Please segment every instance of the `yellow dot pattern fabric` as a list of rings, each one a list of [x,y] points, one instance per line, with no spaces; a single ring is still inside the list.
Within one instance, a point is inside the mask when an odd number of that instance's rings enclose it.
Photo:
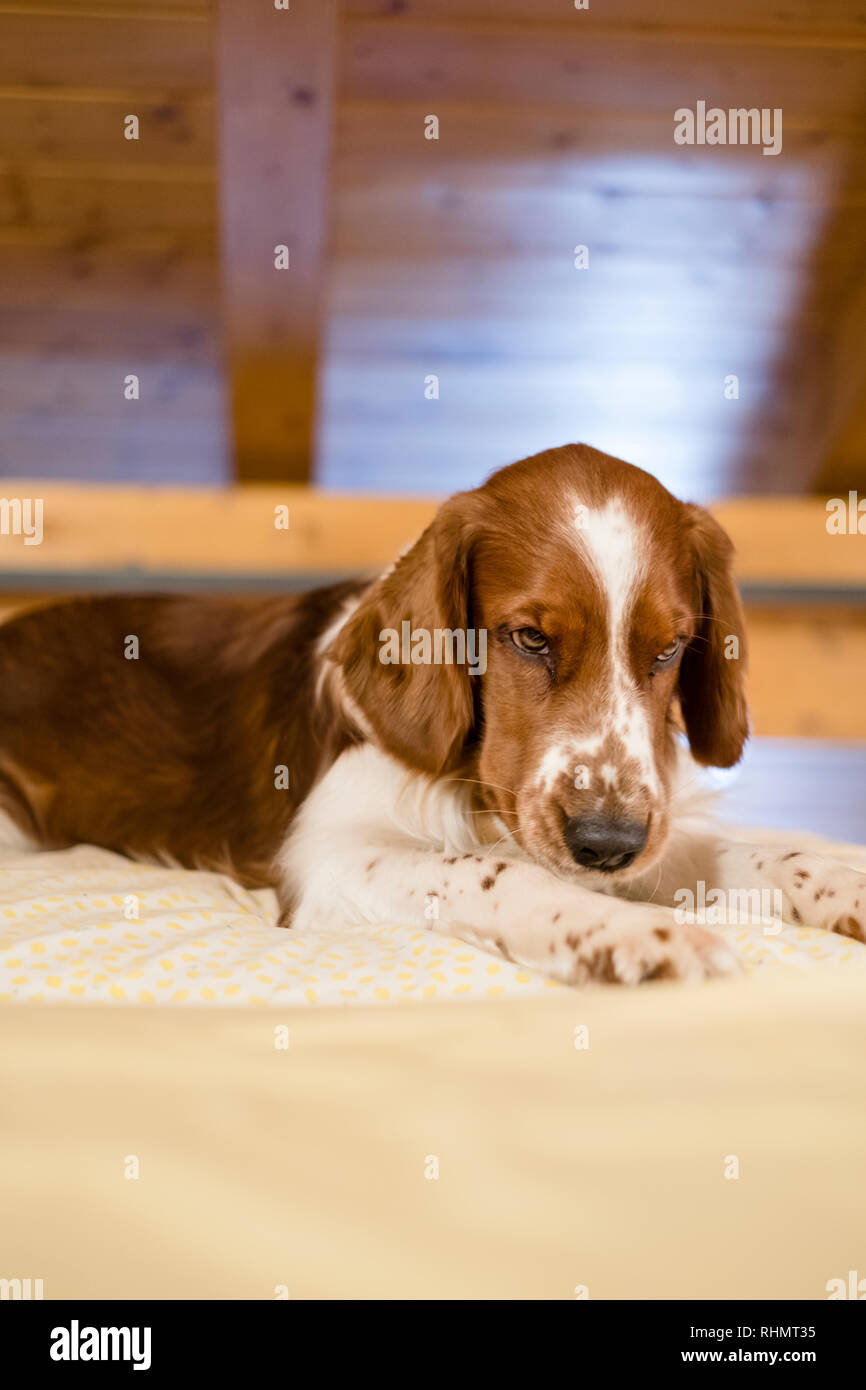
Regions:
[[[393,924],[298,934],[276,926],[276,900],[270,891],[248,892],[222,875],[135,864],[108,851],[82,846],[68,851],[0,857],[0,1000],[101,1001],[111,1005],[237,1006],[386,1004],[402,1000],[489,999],[539,996],[565,986],[441,933]],[[718,931],[740,953],[748,969],[766,966],[808,969],[827,965],[866,968],[866,946],[817,929],[786,925],[778,935],[765,935],[759,926],[718,927]]]
[[[110,1004],[226,1005],[231,1006],[378,1004],[414,999],[527,997],[563,987],[441,933],[389,924],[301,935],[276,926],[276,899],[271,891],[248,892],[222,875],[135,864],[103,850],[83,846],[71,850],[0,858],[0,1000],[101,1001]]]

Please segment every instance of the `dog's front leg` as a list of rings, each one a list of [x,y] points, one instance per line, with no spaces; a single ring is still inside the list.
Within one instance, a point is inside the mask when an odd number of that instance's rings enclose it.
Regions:
[[[762,894],[771,893],[770,913],[791,922],[822,928],[866,942],[866,875],[811,849],[800,850],[794,845],[758,844],[727,839],[715,834],[672,835],[660,875],[650,870],[645,879],[658,901],[680,905],[698,888],[703,896],[722,891],[728,920],[765,920],[768,906]]]
[[[719,937],[697,926],[679,923],[670,909],[603,896],[558,879],[539,866],[522,859],[468,854],[453,855],[392,845],[385,848],[355,845],[315,863],[294,863],[292,927],[304,931],[334,925],[394,923],[439,930],[571,985],[596,979],[631,984],[652,978],[698,978],[735,973],[739,968],[735,957]]]

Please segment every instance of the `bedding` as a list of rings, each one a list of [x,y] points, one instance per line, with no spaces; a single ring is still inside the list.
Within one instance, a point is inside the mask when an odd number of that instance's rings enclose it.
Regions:
[[[65,851],[5,854],[0,860],[0,1001],[77,1001],[124,1005],[243,1006],[376,1004],[410,1000],[525,998],[559,991],[567,987],[444,934],[383,922],[336,931],[292,932],[276,927],[276,901],[271,891],[247,891],[220,874],[138,864],[99,848],[81,846]],[[748,972],[768,967],[864,969],[866,945],[831,933],[786,923],[778,934],[766,934],[758,924],[715,928],[741,955]],[[797,835],[797,841],[866,871],[866,848]],[[790,839],[790,835],[742,830],[731,834],[768,843]]]
[[[0,863],[0,1112],[4,1117],[0,1223],[3,1277],[36,1280],[45,1299],[820,1298],[865,1276],[866,1209],[860,1197],[866,1152],[864,945],[788,923],[776,937],[748,927],[719,928],[742,952],[747,977],[691,987],[661,983],[635,990],[597,987],[575,992],[445,936],[390,923],[300,936],[275,926],[276,902],[269,892],[247,892],[220,875],[141,865],[84,845],[63,852],[7,855]],[[813,839],[813,846],[866,869],[866,849]]]
[[[825,1298],[866,1276],[866,1023],[862,975],[828,966],[804,971],[761,970],[751,980],[619,989],[557,990],[546,998],[361,1008],[211,1009],[0,1004],[0,1112],[3,1116],[3,1182],[0,1186],[0,1274],[42,1280],[44,1299],[574,1298]],[[290,1308],[280,1326],[295,1326]]]

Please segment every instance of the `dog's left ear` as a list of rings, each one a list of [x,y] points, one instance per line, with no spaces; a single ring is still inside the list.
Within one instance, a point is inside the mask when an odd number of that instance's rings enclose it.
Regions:
[[[748,715],[745,697],[746,645],[744,613],[733,576],[733,544],[718,522],[705,509],[689,504],[685,507],[696,580],[697,630],[683,657],[679,680],[680,704],[693,757],[704,765],[728,767],[738,762],[748,735]]]
[[[386,642],[402,647],[404,622],[409,624],[411,633],[426,632],[432,640],[435,633],[467,632],[470,623],[470,564],[477,496],[469,491],[447,500],[416,544],[374,586],[337,637],[328,655],[341,667],[346,691],[370,727],[379,745],[411,767],[437,774],[457,767],[474,724],[477,676],[470,676],[466,664],[434,663],[408,664],[388,658]]]

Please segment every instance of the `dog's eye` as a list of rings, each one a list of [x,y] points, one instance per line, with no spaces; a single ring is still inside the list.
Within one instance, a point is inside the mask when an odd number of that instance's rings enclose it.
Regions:
[[[653,663],[652,671],[654,672],[670,665],[679,653],[683,641],[679,638],[675,638],[657,655]]]
[[[532,655],[544,655],[549,653],[549,646],[547,637],[537,629],[529,627],[512,631],[511,637],[514,644],[519,650]]]

